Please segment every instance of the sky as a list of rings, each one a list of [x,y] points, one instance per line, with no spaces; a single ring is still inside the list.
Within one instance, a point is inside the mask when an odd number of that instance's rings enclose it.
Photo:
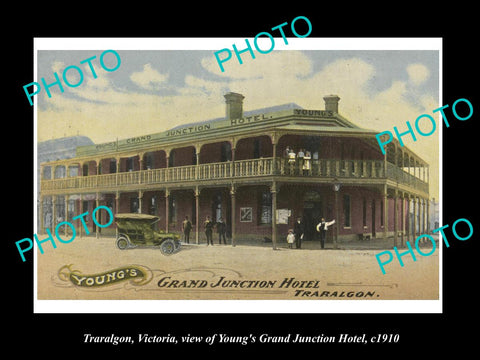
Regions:
[[[353,50],[316,50],[309,46],[308,50],[285,46],[266,54],[255,52],[255,60],[247,52],[242,54],[243,64],[239,64],[234,55],[223,65],[226,70],[222,73],[213,53],[223,48],[231,48],[231,42],[220,38],[218,46],[199,50],[182,49],[140,50],[142,46],[116,50],[122,62],[116,71],[108,72],[101,67],[99,59],[104,50],[58,50],[37,50],[37,82],[43,77],[47,84],[54,82],[54,71],[61,77],[65,68],[74,64],[83,71],[83,82],[75,88],[64,85],[64,93],[56,86],[51,87],[51,99],[44,90],[35,96],[37,111],[37,142],[68,136],[85,135],[96,143],[161,132],[179,125],[225,116],[224,94],[230,91],[244,94],[244,112],[293,102],[306,109],[324,110],[323,96],[334,93],[340,97],[339,113],[360,127],[379,131],[393,131],[393,125],[401,131],[407,130],[406,121],[414,125],[415,119],[422,114],[431,114],[439,123],[439,115],[431,112],[440,106],[439,95],[440,53],[436,50]],[[430,164],[431,196],[438,197],[438,191],[439,125],[437,131],[429,137],[417,136],[416,143],[409,137],[403,137],[405,145]],[[113,68],[117,61],[113,53],[106,53],[103,59],[107,67]],[[96,55],[92,62],[98,78],[93,77],[88,65],[79,62]],[[79,80],[76,70],[68,70],[67,80],[74,85]],[[432,125],[424,123],[424,132],[428,132]],[[241,49],[243,38],[236,46]]]

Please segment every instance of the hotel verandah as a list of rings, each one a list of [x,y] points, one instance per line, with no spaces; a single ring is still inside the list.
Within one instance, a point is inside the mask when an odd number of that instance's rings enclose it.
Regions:
[[[370,238],[392,238],[392,244],[402,246],[406,240],[428,231],[429,195],[429,165],[416,154],[394,141],[388,145],[384,156],[375,138],[377,132],[360,128],[338,113],[339,97],[335,95],[324,96],[325,110],[306,110],[292,104],[251,112],[245,117],[243,110],[243,95],[229,92],[226,96],[226,118],[185,125],[163,132],[99,144],[77,147],[75,157],[40,164],[39,232],[43,233],[45,228],[54,228],[59,221],[72,221],[73,217],[102,205],[109,206],[113,213],[136,212],[154,214],[161,218],[157,226],[166,231],[181,232],[183,218],[188,215],[193,224],[192,242],[205,243],[203,223],[207,215],[214,219],[225,218],[232,244],[240,244],[244,241],[271,239],[274,247],[284,241],[287,231],[300,216],[305,222],[305,240],[316,241],[315,226],[321,218],[336,219],[326,243],[340,244],[347,241]],[[311,170],[303,171],[297,163],[291,167],[284,154],[286,146],[305,149],[318,156],[311,160]],[[91,235],[115,235],[115,225],[105,228],[96,227],[94,222],[87,218]],[[85,235],[80,219],[73,221],[78,233]],[[101,224],[109,219],[99,219]]]

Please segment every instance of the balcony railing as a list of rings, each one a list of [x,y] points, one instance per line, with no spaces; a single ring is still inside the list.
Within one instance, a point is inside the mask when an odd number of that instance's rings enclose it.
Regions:
[[[76,189],[102,189],[114,187],[126,187],[134,185],[143,185],[168,184],[192,181],[205,181],[209,180],[269,176],[329,178],[390,179],[428,193],[428,184],[392,164],[388,163],[385,171],[383,160],[334,160],[324,159],[311,161],[309,169],[305,169],[297,162],[291,165],[285,158],[261,158],[257,159],[242,160],[165,168],[97,175],[75,177],[41,181],[41,191],[48,191]]]

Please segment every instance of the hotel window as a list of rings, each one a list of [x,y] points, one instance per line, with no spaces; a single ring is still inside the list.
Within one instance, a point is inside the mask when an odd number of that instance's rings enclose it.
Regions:
[[[174,195],[170,194],[169,199],[169,223],[175,223],[176,221],[176,199]]]
[[[149,214],[151,215],[155,215],[156,213],[156,205],[157,207],[156,195],[153,195],[151,198],[149,209]]]
[[[360,165],[359,173],[360,171],[360,176],[365,176],[366,174],[364,172],[364,168],[363,163],[364,165],[364,153],[362,150],[360,153],[360,162],[359,167]]]
[[[223,162],[230,161],[231,159],[231,144],[227,142],[221,144],[221,157],[220,161]]]
[[[344,227],[351,227],[351,200],[350,195],[344,195],[343,200],[344,223]]]
[[[139,204],[138,199],[137,197],[133,197],[131,198],[130,199],[130,212],[133,213],[138,213],[139,209]]]
[[[134,171],[134,159],[133,157],[129,157],[127,160],[127,172]]]
[[[41,177],[45,180],[50,180],[51,178],[51,167],[49,166],[45,166],[43,169],[43,177]]]
[[[192,201],[191,205],[192,211],[190,220],[193,225],[197,224],[196,223],[196,202],[195,195],[192,199]]]
[[[363,226],[366,227],[367,227],[367,201],[364,197],[363,202]]]
[[[350,168],[350,172],[351,174],[355,174],[354,160],[355,158],[355,150],[353,146],[351,149],[351,158],[350,156],[351,161],[349,163]]]
[[[175,161],[175,151],[171,151],[171,152],[168,158],[168,167],[174,167]]]
[[[272,220],[272,199],[270,191],[264,191],[262,192],[261,193],[260,200],[259,223],[262,224],[271,224]]]
[[[145,155],[145,169],[153,169],[154,167],[154,159],[152,154],[150,153],[149,153]]]
[[[193,148],[192,157],[192,164],[194,165],[198,165],[197,162],[197,153],[196,148]]]
[[[253,154],[253,158],[256,159],[260,158],[261,150],[261,146],[260,139],[254,139]]]
[[[384,224],[384,202],[382,201],[380,201],[380,212],[381,216],[380,214],[381,225],[383,228]]]
[[[116,161],[115,159],[112,159],[110,160],[109,173],[116,173]]]

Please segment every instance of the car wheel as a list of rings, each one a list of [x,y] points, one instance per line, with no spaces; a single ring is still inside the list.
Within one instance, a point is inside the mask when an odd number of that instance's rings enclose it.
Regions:
[[[123,250],[129,247],[129,242],[127,238],[123,236],[122,236],[117,239],[116,244],[119,249]]]
[[[178,240],[173,241],[175,242],[175,252],[178,252],[179,251],[181,246],[181,242]]]
[[[165,239],[160,245],[160,249],[163,255],[171,255],[175,250],[175,243],[173,239]]]

